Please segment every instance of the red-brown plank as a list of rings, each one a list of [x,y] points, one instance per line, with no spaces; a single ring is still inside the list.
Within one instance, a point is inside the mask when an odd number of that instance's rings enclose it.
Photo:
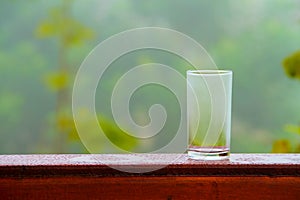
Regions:
[[[267,177],[142,177],[100,177],[96,178],[90,177],[78,177],[26,178],[22,179],[4,178],[0,180],[1,185],[0,188],[1,199],[97,199],[220,199],[224,200],[229,199],[290,199],[299,199],[300,191],[300,179],[293,177],[279,177],[275,178]]]

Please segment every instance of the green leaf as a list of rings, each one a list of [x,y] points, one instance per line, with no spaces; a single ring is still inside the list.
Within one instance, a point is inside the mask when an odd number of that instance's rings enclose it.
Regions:
[[[67,87],[69,82],[69,74],[65,72],[58,72],[56,73],[50,73],[46,75],[44,80],[46,85],[51,89],[51,90],[56,91],[63,89]]]
[[[94,34],[92,30],[75,21],[71,21],[67,22],[70,23],[65,27],[67,28],[64,38],[65,44],[69,46],[72,45],[76,45],[84,43],[82,42],[84,41],[93,38]]]
[[[292,152],[290,142],[287,140],[281,139],[283,140],[278,140],[273,143],[273,145],[272,152],[275,153],[290,153]]]
[[[133,149],[137,144],[138,140],[134,137],[130,135],[129,135],[123,131],[112,121],[103,117],[104,116],[100,116],[99,118],[99,122],[101,125],[101,127],[105,134],[109,139],[112,143],[113,143],[118,147],[125,150],[129,151]]]
[[[53,23],[48,21],[45,21],[41,23],[37,28],[35,32],[36,36],[42,38],[51,37],[57,35],[58,33],[57,27]]]
[[[300,79],[300,51],[298,51],[288,57],[284,59],[283,64],[282,62],[285,71],[288,76],[292,78]]]
[[[64,46],[68,46],[80,44],[85,40],[90,39],[94,37],[94,33],[91,29],[87,27],[77,20],[68,12],[62,7],[53,7],[50,11],[48,18],[40,23],[35,32],[37,36],[42,38],[51,37],[59,37]],[[70,4],[66,4],[69,6],[70,8]]]
[[[288,124],[289,125],[285,125],[284,130],[287,132],[291,133],[295,133],[300,134],[300,126],[299,126]]]
[[[80,139],[77,132],[74,121],[72,115],[62,114],[61,114],[57,117],[56,122],[56,124],[59,131],[68,135],[68,139],[71,141],[80,141]]]
[[[295,153],[300,153],[300,145],[299,143],[296,147],[294,154]]]

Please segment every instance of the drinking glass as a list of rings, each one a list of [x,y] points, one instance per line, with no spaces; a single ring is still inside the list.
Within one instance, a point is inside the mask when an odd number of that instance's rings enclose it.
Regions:
[[[189,141],[188,154],[189,158],[199,160],[221,160],[229,158],[230,150],[231,119],[231,109],[232,87],[232,71],[228,70],[189,70],[187,73],[187,115],[188,127]]]

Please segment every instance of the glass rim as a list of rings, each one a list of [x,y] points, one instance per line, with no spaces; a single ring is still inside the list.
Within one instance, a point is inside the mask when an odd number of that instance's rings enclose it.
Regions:
[[[210,70],[206,69],[208,70],[187,70],[187,74],[190,75],[199,75],[203,76],[204,75],[231,75],[233,73],[232,70],[222,70],[216,69]]]

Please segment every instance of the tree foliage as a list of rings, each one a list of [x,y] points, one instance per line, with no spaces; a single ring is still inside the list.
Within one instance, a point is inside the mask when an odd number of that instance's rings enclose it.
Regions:
[[[282,59],[299,47],[300,39],[299,35],[300,27],[295,16],[300,12],[294,1],[226,0],[220,2],[207,0],[185,2],[180,0],[152,1],[127,0],[107,1],[54,0],[52,1],[0,1],[0,72],[0,152],[5,153],[33,153],[82,152],[70,110],[70,95],[74,74],[86,55],[100,42],[115,34],[128,29],[147,26],[166,27],[185,33],[203,45],[220,68],[232,69],[234,73],[233,100],[232,152],[271,152],[274,139],[279,138],[289,141],[290,145],[283,142],[277,144],[285,147],[283,151],[296,152],[298,136],[299,103],[298,82],[292,80],[299,80],[298,53],[293,53],[283,62],[284,70],[291,79],[287,79],[280,66]],[[130,67],[150,62],[157,62],[171,66],[184,74],[186,62],[176,56],[158,52],[153,56],[146,53],[131,52],[137,56],[126,54],[112,63],[112,67],[119,66],[118,70],[107,70],[112,76],[97,88],[96,107],[98,114],[110,109],[109,91],[120,76]],[[134,120],[147,122],[148,110],[142,106],[157,103],[162,94],[154,97],[138,92],[135,96],[139,100],[133,101],[143,109],[136,108],[132,114]],[[168,123],[174,126],[164,132],[175,132],[177,123],[175,106],[167,99]],[[112,116],[106,116],[108,129],[122,133],[110,120]],[[127,148],[134,146],[136,141],[128,141]],[[63,152],[59,146],[67,147]]]
[[[287,76],[291,78],[300,80],[300,50],[299,50],[285,58],[282,63],[285,72]],[[273,143],[273,147],[272,152],[277,153],[300,153],[300,143],[296,143],[296,147],[293,147],[290,141],[291,140],[283,139],[279,139],[281,140],[277,140]],[[284,130],[287,132],[292,133],[300,135],[300,125],[295,125],[289,124],[284,127]]]

